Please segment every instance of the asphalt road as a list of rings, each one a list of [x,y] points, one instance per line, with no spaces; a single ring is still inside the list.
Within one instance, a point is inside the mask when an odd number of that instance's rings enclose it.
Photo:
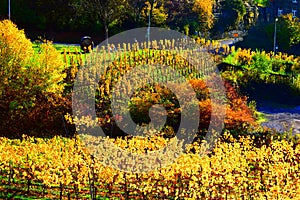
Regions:
[[[261,124],[264,126],[275,129],[279,132],[287,132],[292,131],[293,134],[299,134],[300,132],[300,106],[292,107],[286,107],[285,105],[281,105],[279,108],[280,105],[276,105],[276,107],[275,107],[270,104],[265,104],[257,108],[260,112],[264,113],[268,121]]]

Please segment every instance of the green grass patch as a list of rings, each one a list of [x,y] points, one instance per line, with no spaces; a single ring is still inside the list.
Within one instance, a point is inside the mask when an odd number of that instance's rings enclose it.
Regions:
[[[81,52],[81,50],[80,46],[74,45],[58,44],[53,44],[53,47],[58,51],[61,53],[64,53],[66,51],[68,53],[77,53]],[[36,42],[31,43],[33,44],[33,48],[36,54],[37,53],[40,51],[40,45],[43,43]]]
[[[264,113],[256,111],[255,115],[257,116],[257,122],[260,123],[267,122],[267,119]]]

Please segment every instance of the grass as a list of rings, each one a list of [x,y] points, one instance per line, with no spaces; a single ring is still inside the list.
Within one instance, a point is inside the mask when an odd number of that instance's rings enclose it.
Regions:
[[[79,44],[78,46],[74,45],[57,44],[53,44],[53,45],[59,52],[63,52],[64,50],[65,49],[70,51],[71,52],[80,52],[81,50]]]
[[[65,52],[76,53],[81,52],[81,49],[79,45],[74,45],[58,44],[53,44],[53,47],[57,49],[56,50],[60,52],[60,53],[64,53],[65,49],[67,51]],[[33,48],[35,51],[36,54],[40,49],[40,45],[43,43],[33,42]]]
[[[259,124],[267,121],[267,119],[264,113],[256,111],[258,112],[255,113],[257,117],[257,121]]]

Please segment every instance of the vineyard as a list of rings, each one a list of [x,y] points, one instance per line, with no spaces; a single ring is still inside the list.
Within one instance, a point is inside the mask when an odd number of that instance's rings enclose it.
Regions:
[[[230,142],[219,142],[211,154],[202,156],[189,152],[182,154],[176,162],[157,171],[143,174],[136,174],[121,172],[112,168],[104,166],[94,158],[89,155],[78,140],[55,137],[51,139],[42,139],[30,137],[25,137],[21,140],[15,140],[1,139],[1,184],[0,193],[3,198],[11,198],[22,195],[40,199],[87,199],[93,197],[99,199],[105,198],[128,199],[172,199],[176,197],[182,199],[246,199],[250,198],[259,199],[298,199],[300,194],[299,182],[300,170],[300,163],[299,159],[300,149],[298,145],[290,141],[273,139],[272,142],[259,148],[255,144],[253,139],[249,137],[242,137],[237,140],[225,132],[224,138]],[[158,137],[153,137],[150,141],[134,140],[109,139],[112,143],[130,151],[139,152],[146,147],[153,150],[159,149],[167,144],[168,140]],[[196,145],[196,153],[199,150]],[[113,157],[117,160],[121,158]]]
[[[0,53],[1,75],[0,112],[0,199],[7,199],[300,199],[300,148],[298,138],[287,133],[280,133],[261,127],[258,120],[260,115],[256,110],[254,102],[248,102],[248,98],[239,92],[240,86],[246,85],[247,80],[270,83],[283,82],[296,90],[299,86],[299,58],[281,54],[275,55],[223,46],[219,42],[200,39],[191,39],[186,49],[182,40],[164,40],[139,43],[111,45],[99,47],[89,54],[80,53],[76,48],[57,51],[50,42],[34,45],[12,24],[6,21],[0,23],[0,30],[4,30],[0,36]],[[172,143],[175,151],[181,152],[176,160],[168,165],[163,165],[158,161],[160,168],[146,173],[126,172],[105,164],[105,158],[94,156],[99,149],[88,148],[85,139],[92,143],[98,142],[94,137],[81,138],[79,132],[89,133],[96,125],[101,127],[107,137],[101,139],[107,144],[138,155],[142,155],[159,150]],[[154,110],[152,114],[160,119],[166,114],[165,120],[157,120],[163,123],[161,129],[146,129],[145,137],[133,137],[133,132],[122,130],[117,123],[127,122],[126,116],[129,113],[134,123],[142,127],[151,123],[150,111],[152,106],[160,104],[165,110]],[[194,139],[182,153],[182,143],[175,137],[183,117],[187,122],[199,118]],[[219,121],[223,122],[214,148],[207,150],[204,139],[211,127],[216,128]],[[122,163],[124,158],[111,151],[104,152],[102,148],[102,153],[109,157],[114,163]],[[220,79],[217,68],[222,61],[225,67],[221,69],[222,91],[214,86]],[[92,100],[96,114],[94,119],[85,100]],[[120,109],[114,114],[112,99],[116,99]],[[190,104],[181,104],[181,98],[188,102],[194,94],[196,99]],[[287,77],[284,81],[272,77],[277,75]],[[127,95],[129,100],[122,103],[122,98]],[[194,107],[199,108],[199,113],[193,113]],[[142,80],[155,80],[145,84]],[[191,90],[186,89],[187,82]],[[84,92],[78,94],[78,88]],[[145,161],[150,167],[152,163]],[[15,43],[17,39],[22,42]]]
[[[151,106],[157,104],[163,105],[167,112],[168,116],[167,125],[175,130],[178,128],[178,117],[186,107],[179,108],[179,103],[175,96],[177,91],[182,91],[179,96],[183,99],[190,99],[191,92],[184,88],[186,80],[191,85],[198,102],[194,102],[200,109],[200,121],[199,132],[207,130],[209,125],[209,121],[214,108],[220,111],[215,113],[217,119],[223,120],[221,109],[224,103],[224,97],[228,100],[228,104],[225,108],[226,115],[225,124],[225,128],[229,130],[239,130],[240,134],[247,131],[249,127],[253,128],[256,124],[253,115],[255,111],[247,108],[247,97],[238,94],[235,88],[232,87],[229,82],[224,81],[224,95],[221,90],[216,85],[219,81],[214,60],[219,59],[217,54],[214,58],[206,52],[210,49],[220,49],[220,44],[216,43],[211,44],[201,40],[197,42],[204,45],[199,49],[184,50],[176,47],[176,41],[162,40],[160,41],[154,41],[150,44],[152,49],[146,48],[148,43],[134,44],[124,44],[112,48],[118,51],[110,51],[108,47],[103,47],[94,52],[90,57],[85,57],[85,63],[79,71],[77,63],[82,62],[82,58],[77,55],[71,56],[72,60],[71,66],[68,70],[67,80],[71,86],[75,80],[79,82],[84,85],[83,89],[86,89],[87,85],[92,85],[95,80],[99,80],[96,90],[90,93],[88,91],[81,96],[76,96],[78,99],[95,95],[96,109],[97,119],[93,121],[84,121],[92,116],[83,113],[79,113],[83,119],[67,117],[67,121],[78,125],[82,125],[83,129],[88,128],[83,125],[88,123],[92,124],[99,123],[109,136],[118,136],[122,135],[122,130],[115,126],[116,120],[122,120],[128,111],[127,107],[128,105],[130,114],[136,124],[149,124],[148,110]],[[124,107],[117,114],[116,118],[113,116],[111,108],[112,104],[111,100],[113,97],[117,99],[130,94],[132,92],[129,100],[129,104],[122,102],[118,103]],[[149,84],[139,85],[142,80],[153,80],[159,84]],[[138,68],[138,72],[127,75],[131,70]],[[230,53],[230,48],[224,48],[225,53]],[[164,85],[170,86],[172,90],[163,86]],[[169,66],[162,69],[159,66]],[[81,102],[83,107],[88,106]],[[185,80],[178,78],[183,76]],[[64,61],[68,61],[67,56]],[[143,68],[138,66],[148,66]]]

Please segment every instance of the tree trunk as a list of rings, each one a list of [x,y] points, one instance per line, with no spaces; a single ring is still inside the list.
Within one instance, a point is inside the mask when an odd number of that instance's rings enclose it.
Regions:
[[[108,25],[109,24],[105,23],[105,37],[106,43],[108,46]]]
[[[106,12],[105,10],[103,22],[105,30],[105,37],[106,43],[108,46],[108,30],[109,22],[107,10]]]
[[[153,11],[155,0],[151,1],[150,14],[150,20],[151,20],[153,12]]]

